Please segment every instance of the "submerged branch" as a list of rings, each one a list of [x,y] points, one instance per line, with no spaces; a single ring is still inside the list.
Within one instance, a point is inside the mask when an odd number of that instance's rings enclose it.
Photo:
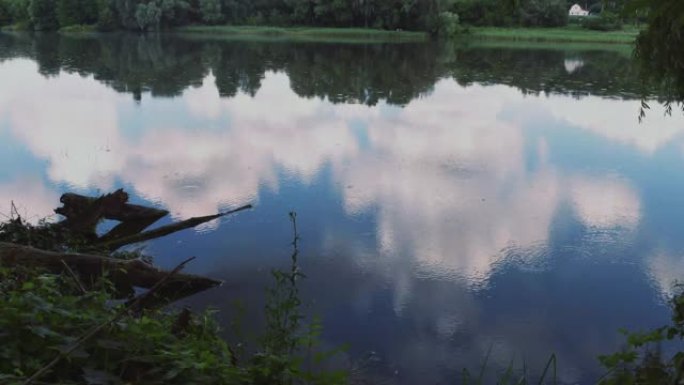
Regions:
[[[123,246],[158,238],[180,231],[198,226],[198,225],[235,213],[252,208],[251,203],[233,210],[213,215],[199,217],[195,217],[168,225],[164,226],[145,232],[111,240],[104,240],[98,243],[98,245],[110,250],[115,250]]]
[[[100,277],[106,274],[118,290],[123,293],[132,293],[135,287],[150,289],[162,278],[168,273],[140,260],[125,260],[106,257],[91,254],[69,253],[58,253],[10,243],[0,242],[0,265],[11,266],[27,266],[41,268],[53,273],[58,274],[64,271],[65,264],[73,271],[78,274],[85,283],[94,282]],[[159,300],[168,303],[220,285],[222,282],[214,279],[188,274],[176,274],[165,282],[164,286],[156,290],[155,295]]]

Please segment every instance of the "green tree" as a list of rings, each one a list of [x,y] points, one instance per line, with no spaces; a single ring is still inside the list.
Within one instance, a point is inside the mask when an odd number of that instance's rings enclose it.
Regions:
[[[65,26],[81,24],[91,24],[95,23],[98,17],[98,4],[96,1],[88,0],[56,0],[56,14],[59,25],[63,27]]]
[[[161,10],[160,20],[162,27],[171,27],[185,24],[187,21],[187,13],[190,8],[189,3],[184,0],[156,0],[156,6]],[[148,5],[155,2],[151,1]]]
[[[113,3],[111,0],[97,0],[97,19],[96,23],[98,30],[103,31],[111,31],[117,29],[119,25]]]
[[[554,27],[567,25],[568,19],[568,13],[564,0],[527,0],[521,4],[519,11],[519,23],[524,26],[541,27]]]
[[[636,45],[636,55],[641,65],[643,79],[648,82],[652,82],[659,85],[665,94],[666,102],[670,105],[674,103],[682,105],[684,101],[684,48],[684,1],[678,0],[639,0],[633,2],[626,10],[630,12],[645,12],[648,16],[648,28],[639,35]]]
[[[460,29],[459,19],[458,15],[447,11],[445,11],[440,13],[437,26],[436,35],[440,37],[452,37],[459,33],[461,28]]]
[[[314,12],[315,0],[284,0],[285,5],[288,6],[291,11],[291,18],[292,22],[300,24],[313,24],[314,20]]]
[[[118,16],[120,26],[126,29],[134,30],[139,29],[139,27],[136,16],[137,8],[139,2],[136,0],[108,0],[113,3],[113,8]]]
[[[3,2],[6,6],[8,10],[11,17],[13,23],[26,23],[30,22],[29,7],[29,0],[4,0]]]
[[[57,0],[56,7],[56,12],[58,21],[61,26],[67,26],[77,24],[79,24],[80,17],[79,0]]]
[[[148,3],[141,3],[137,5],[135,13],[135,19],[138,26],[139,30],[144,31],[151,30],[155,30],[159,29],[162,14],[162,10],[159,8],[155,2],[150,2]]]
[[[8,5],[5,1],[0,1],[0,26],[8,25],[12,23],[12,17],[9,6]]]
[[[57,29],[59,25],[57,19],[55,11],[55,0],[31,0],[29,6],[29,13],[31,21],[35,30],[43,31],[44,30],[53,30]]]
[[[219,23],[223,21],[223,16],[221,2],[220,0],[199,0],[199,4],[201,17],[203,22],[210,24],[215,24]]]

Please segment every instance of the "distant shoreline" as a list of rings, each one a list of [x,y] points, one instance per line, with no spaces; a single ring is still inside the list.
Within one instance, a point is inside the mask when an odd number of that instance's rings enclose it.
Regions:
[[[341,28],[246,26],[222,25],[209,26],[203,25],[195,25],[181,27],[162,32],[199,34],[216,37],[246,37],[271,40],[276,39],[318,42],[415,42],[426,41],[430,39],[428,33],[416,31],[385,30],[366,28]],[[622,30],[605,32],[588,30],[572,26],[549,28],[534,28],[514,27],[510,28],[490,27],[468,27],[464,33],[454,38],[453,41],[466,41],[471,39],[497,41],[542,42],[551,43],[593,43],[630,45],[634,43],[640,30],[631,26]],[[93,25],[78,25],[62,28],[57,32],[66,34],[97,33]],[[7,31],[22,31],[9,25],[1,30]]]
[[[469,35],[474,38],[498,40],[536,41],[543,42],[555,42],[560,43],[567,42],[625,44],[633,44],[640,31],[636,28],[628,28],[618,31],[611,31],[607,32],[587,30],[574,26],[566,26],[568,27],[545,28],[509,28],[487,27],[474,27],[469,29]]]
[[[326,28],[304,27],[281,27],[259,26],[230,26],[226,25],[210,26],[198,25],[177,28],[171,31],[179,33],[193,33],[220,36],[250,36],[266,38],[279,38],[312,41],[330,41],[334,40],[369,41],[426,41],[429,37],[426,32],[406,31],[396,31],[361,28]]]
[[[173,30],[179,32],[198,33],[216,35],[250,36],[310,40],[318,40],[347,39],[363,41],[370,40],[395,41],[423,41],[429,38],[428,34],[424,32],[404,31],[394,31],[359,28],[329,28],[295,27],[241,26],[188,26]],[[552,28],[524,28],[472,27],[465,33],[455,38],[455,41],[468,39],[507,40],[538,42],[553,42],[633,44],[639,32],[637,28],[627,28],[623,30],[606,32],[588,30],[573,26]]]

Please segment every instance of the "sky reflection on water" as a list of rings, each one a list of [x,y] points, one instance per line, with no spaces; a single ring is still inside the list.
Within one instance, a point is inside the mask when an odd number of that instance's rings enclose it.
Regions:
[[[477,367],[490,346],[494,346],[494,363],[505,367],[515,355],[540,365],[550,353],[557,353],[563,382],[585,382],[597,374],[595,356],[619,347],[618,327],[646,327],[662,324],[669,314],[661,301],[684,271],[681,219],[684,212],[683,146],[684,120],[681,116],[664,117],[662,107],[655,105],[641,125],[637,120],[640,101],[602,96],[527,95],[508,85],[475,83],[464,87],[448,76],[437,81],[428,93],[400,106],[381,101],[374,105],[332,102],[326,98],[298,96],[285,72],[266,71],[255,94],[240,92],[230,98],[220,98],[216,75],[211,72],[198,84],[169,99],[143,94],[142,104],[88,76],[64,72],[44,78],[33,59],[15,58],[0,63],[0,211],[7,213],[12,200],[28,218],[38,219],[51,214],[62,191],[102,192],[125,186],[137,200],[164,206],[177,219],[206,214],[252,202],[257,209],[221,223],[210,223],[198,232],[175,236],[148,245],[162,265],[170,265],[190,254],[200,257],[193,270],[228,280],[227,285],[193,301],[196,306],[215,305],[229,312],[229,301],[240,296],[258,304],[270,269],[284,264],[290,235],[286,212],[298,211],[303,235],[303,266],[308,275],[304,293],[324,319],[329,343],[350,342],[349,360],[356,365],[377,365],[370,371],[402,383],[442,383],[466,366]],[[362,359],[373,350],[379,359]]]

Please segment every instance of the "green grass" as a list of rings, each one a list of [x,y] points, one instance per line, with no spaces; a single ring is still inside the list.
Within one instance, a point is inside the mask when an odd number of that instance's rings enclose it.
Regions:
[[[31,29],[27,23],[14,23],[16,24],[8,25],[0,27],[0,31],[16,32],[21,31],[27,31],[31,30]]]
[[[427,39],[427,34],[423,32],[399,31],[393,31],[359,28],[324,28],[302,27],[279,27],[257,26],[198,26],[179,27],[176,32],[201,34],[225,37],[240,37],[263,38],[270,40],[277,38],[285,40],[322,41],[347,42],[380,41],[422,41]]]
[[[640,29],[626,26],[624,30],[606,32],[586,30],[578,26],[568,26],[557,28],[506,28],[484,27],[471,28],[470,32],[473,38],[504,40],[535,41],[550,42],[599,43],[626,44],[633,44]]]
[[[63,27],[58,30],[61,33],[90,33],[98,31],[94,25],[71,25],[69,26]]]

